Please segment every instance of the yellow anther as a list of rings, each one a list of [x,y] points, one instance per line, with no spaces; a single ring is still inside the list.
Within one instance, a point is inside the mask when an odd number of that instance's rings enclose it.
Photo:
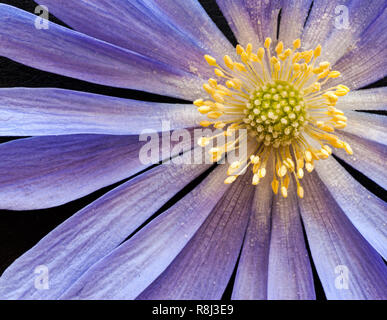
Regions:
[[[246,67],[241,63],[234,63],[234,65],[238,70],[242,72],[246,72]]]
[[[219,77],[225,77],[225,74],[219,69],[214,69],[215,76],[216,75]]]
[[[207,127],[211,125],[212,123],[210,121],[204,120],[199,123],[201,125],[199,126],[206,127]]]
[[[237,176],[230,176],[224,180],[225,185],[226,184],[230,184],[234,182],[236,180]]]
[[[268,37],[265,39],[264,46],[267,50],[269,48],[272,41],[273,40],[269,37]]]
[[[287,198],[288,194],[287,189],[285,186],[282,186],[281,189],[281,193],[284,198]]]
[[[329,157],[329,153],[324,149],[321,149],[318,154],[319,158],[322,159],[327,159]]]
[[[321,49],[322,49],[320,44],[315,48],[314,53],[315,58],[319,57],[321,54]]]
[[[260,157],[258,156],[251,156],[250,160],[251,159],[252,164],[258,164],[260,159]]]
[[[206,54],[204,57],[207,62],[210,66],[217,66],[217,64],[216,59],[211,56]]]
[[[278,55],[282,53],[283,49],[284,45],[283,47],[283,43],[281,40],[277,45],[275,49],[275,50],[277,54]]]
[[[215,104],[214,102],[210,100],[207,100],[203,102],[203,105],[212,107],[216,105]]]
[[[197,142],[199,146],[204,147],[208,145],[210,141],[211,140],[205,137],[200,137]]]
[[[304,190],[302,186],[300,185],[298,185],[297,190],[297,195],[300,196],[298,197],[302,199],[304,196]]]
[[[333,105],[338,101],[338,97],[336,96],[334,92],[330,91],[329,91],[322,95],[322,96],[327,99],[327,101]]]
[[[272,58],[271,56],[270,62],[274,65],[278,62],[279,62],[277,58],[273,56]]]
[[[240,55],[244,52],[244,48],[240,45],[238,44],[236,47],[236,52],[239,56]]]
[[[250,59],[255,62],[259,62],[258,56],[255,54],[251,53],[250,55]]]
[[[311,162],[312,160],[312,153],[308,150],[307,149],[304,153],[305,159],[307,162]]]
[[[215,89],[212,87],[207,83],[203,84],[203,87],[206,92],[212,95],[213,94],[215,93]]]
[[[329,68],[330,64],[329,62],[325,61],[323,63],[322,61],[319,65],[319,67],[323,69],[324,70],[328,68]]]
[[[334,128],[329,125],[324,123],[325,124],[323,124],[318,127],[326,132],[334,132]]]
[[[211,111],[213,109],[209,106],[201,106],[203,107],[199,107],[198,110],[201,114],[205,114]]]
[[[211,87],[216,88],[217,86],[217,81],[215,79],[211,78],[208,80],[208,84],[209,83]]]
[[[224,56],[224,61],[227,67],[232,70],[234,69],[234,63],[232,59],[227,55]]]
[[[271,184],[272,188],[272,189],[275,194],[278,194],[279,182],[278,180],[274,179],[273,180]]]
[[[231,80],[227,80],[229,81],[226,81],[226,86],[229,88],[234,88],[235,87],[235,83]]]
[[[337,121],[334,125],[335,128],[338,129],[344,129],[347,125],[346,123],[341,121]]]
[[[218,111],[213,111],[211,112],[210,112],[207,114],[208,118],[212,119],[216,119],[220,117],[222,114],[223,116],[223,113]]]
[[[277,172],[278,176],[280,177],[284,177],[286,175],[287,171],[287,167],[285,165],[281,165]]]
[[[347,121],[347,117],[344,116],[339,114],[337,114],[334,116],[334,120],[346,122]]]
[[[259,169],[257,173],[260,178],[261,178],[265,177],[266,173],[266,169],[264,168],[260,168],[262,169]]]
[[[246,52],[249,56],[252,52],[253,47],[251,43],[248,43],[246,48]]]
[[[302,56],[300,52],[296,52],[292,60],[293,63],[299,61],[302,57]]]
[[[351,90],[346,86],[341,84],[337,86],[340,90],[343,90],[348,92]]]
[[[304,176],[304,172],[302,168],[299,168],[297,171],[297,177],[298,179],[302,179]]]
[[[348,92],[348,91],[340,89],[339,89],[335,91],[335,95],[338,96],[345,96]]]
[[[223,111],[225,110],[225,106],[223,104],[216,102],[214,106],[214,109],[218,111]]]
[[[296,161],[297,161],[297,167],[299,168],[303,168],[304,166],[304,159],[302,157],[298,157]]]
[[[204,103],[203,99],[198,99],[194,101],[193,104],[198,107],[200,107],[204,105]]]
[[[241,55],[241,59],[243,63],[247,64],[249,59],[248,54],[245,52],[244,51]]]
[[[212,95],[212,97],[216,102],[220,103],[224,103],[225,100],[224,99],[222,95],[218,90],[216,93]]]
[[[220,121],[219,121],[215,123],[214,126],[216,129],[223,129],[226,125],[226,124]]]
[[[340,140],[336,139],[338,140],[332,140],[328,142],[334,147],[337,148],[344,148],[344,142]]]
[[[338,71],[332,71],[328,74],[328,78],[336,78],[340,76],[342,74]]]
[[[288,49],[285,50],[283,54],[287,57],[288,57],[292,54],[292,50],[288,48]]]
[[[313,171],[314,167],[314,165],[310,162],[306,162],[305,167],[306,169],[309,173]]]
[[[290,181],[290,179],[289,175],[286,175],[284,179],[283,184],[286,188],[287,189],[288,189]]]
[[[322,148],[326,150],[330,156],[332,153],[332,149],[327,145],[323,145],[323,147]]]
[[[345,151],[350,155],[353,155],[353,151],[349,144],[345,142],[343,142]]]
[[[297,63],[294,63],[293,66],[294,71],[299,71],[301,69],[301,65]]]
[[[317,82],[316,82],[312,84],[314,91],[320,91],[321,87],[321,83]]]
[[[293,41],[293,45],[294,49],[296,49],[300,48],[301,44],[301,40],[299,39],[295,39],[297,40]]]
[[[311,50],[312,51],[307,51],[304,56],[304,59],[306,63],[309,63],[312,59],[313,55],[313,51]]]
[[[257,175],[259,174],[254,174],[253,176],[252,183],[253,185],[257,185],[259,183],[260,179],[261,178]]]
[[[323,73],[318,74],[318,79],[322,79],[326,77],[326,75],[327,77],[329,73],[329,69],[326,70],[322,72]]]
[[[239,161],[233,161],[235,162],[231,163],[230,168],[235,169],[236,169],[240,168],[241,164],[241,162]]]

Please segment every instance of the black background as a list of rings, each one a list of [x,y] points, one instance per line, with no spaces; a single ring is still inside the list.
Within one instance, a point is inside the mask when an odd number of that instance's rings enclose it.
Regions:
[[[19,211],[19,212],[0,210],[0,274],[18,257],[34,245],[46,234],[77,211],[128,179],[97,191],[85,197],[55,208],[31,211]],[[131,90],[98,85],[34,69],[12,61],[8,59],[0,57],[0,87],[54,87],[95,93],[118,97],[159,102],[186,103],[188,101]],[[214,0],[200,0],[201,4],[234,46],[238,43]],[[362,184],[382,199],[386,200],[385,190],[380,187],[356,170],[339,160],[342,165]],[[0,2],[12,5],[33,13],[37,4],[31,0],[0,1]],[[197,179],[170,201],[164,209],[171,205],[188,192],[205,177],[208,172]],[[312,264],[314,274],[317,299],[326,299],[315,269]],[[222,299],[229,300],[234,277],[233,276]],[[386,86],[386,78],[366,87],[367,88]],[[64,23],[50,15],[50,20],[66,27]],[[11,137],[0,137],[0,143],[15,139]]]

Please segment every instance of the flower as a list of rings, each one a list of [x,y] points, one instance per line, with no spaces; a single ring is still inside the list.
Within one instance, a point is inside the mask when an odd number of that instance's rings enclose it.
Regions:
[[[247,133],[256,140],[254,152],[231,163],[225,183],[231,183],[251,165],[253,172],[252,184],[257,185],[266,175],[268,163],[272,162],[273,177],[272,184],[273,193],[277,194],[280,186],[282,196],[287,198],[290,179],[292,173],[297,184],[297,193],[300,198],[304,198],[304,190],[300,182],[304,175],[304,166],[309,173],[314,170],[314,160],[327,159],[332,153],[332,149],[326,143],[338,148],[344,148],[348,154],[353,154],[352,147],[332,133],[336,129],[345,129],[347,119],[342,111],[334,107],[338,101],[338,97],[346,95],[349,91],[348,87],[341,85],[321,89],[330,79],[340,77],[340,72],[330,70],[330,63],[325,61],[316,66],[316,61],[322,53],[320,44],[314,50],[299,52],[301,41],[297,38],[293,43],[293,49],[284,49],[283,41],[279,41],[275,49],[276,55],[272,56],[270,48],[273,39],[265,38],[264,47],[259,48],[257,54],[253,53],[253,46],[250,42],[245,49],[238,44],[236,50],[242,62],[235,62],[227,55],[223,57],[227,70],[223,69],[212,56],[204,55],[208,65],[215,67],[214,71],[217,76],[224,80],[226,86],[219,84],[216,79],[211,78],[202,86],[213,100],[198,99],[194,102],[199,111],[215,121],[202,121],[201,125],[206,127],[210,125],[223,130],[223,135],[229,136],[235,131],[242,128],[248,131],[209,150],[214,161],[219,161],[223,154],[240,147],[240,140],[247,137]],[[210,137],[203,137],[197,142],[204,147],[220,135]],[[223,116],[230,116],[224,121],[218,121]],[[265,48],[267,52],[267,60],[265,56]],[[300,64],[300,59],[305,62]],[[313,141],[317,146],[313,146]]]
[[[160,119],[171,121],[171,130],[194,127],[202,118],[192,105],[152,103],[52,88],[6,88],[0,90],[1,134],[7,136],[34,136],[0,144],[0,202],[2,209],[25,210],[53,207],[73,200],[126,178],[131,178],[69,218],[10,265],[0,278],[0,298],[12,299],[220,299],[236,269],[232,299],[315,299],[312,261],[328,299],[386,299],[387,273],[382,257],[386,258],[386,204],[360,184],[332,157],[318,162],[314,171],[304,177],[304,198],[299,200],[290,179],[287,199],[272,193],[269,179],[263,179],[258,186],[251,186],[252,173],[247,173],[231,184],[222,183],[228,171],[225,166],[166,164],[151,167],[140,162],[138,155],[144,143],[137,138],[143,129],[162,130]],[[133,89],[195,101],[203,94],[202,83],[213,75],[203,60],[205,54],[219,61],[225,54],[235,61],[234,49],[196,0],[174,1],[108,1],[44,0],[50,11],[74,30],[50,22],[48,30],[35,28],[36,16],[7,5],[0,5],[0,55],[35,68],[99,84]],[[337,102],[337,108],[343,110],[348,118],[348,127],[336,134],[352,147],[354,156],[345,156],[341,150],[332,152],[384,188],[386,180],[384,166],[386,151],[385,120],[382,116],[353,110],[386,110],[386,88],[356,90],[385,76],[385,1],[353,1],[349,4],[350,28],[335,25],[335,9],[339,2],[217,0],[218,4],[245,53],[251,43],[260,47],[267,37],[277,40],[277,16],[281,12],[278,36],[286,49],[299,37],[306,50],[322,45],[321,61],[330,61],[332,68],[341,72],[342,77],[332,79],[331,87],[344,83],[351,91]],[[192,190],[169,207],[167,202],[193,181]],[[186,152],[192,145],[182,145]]]

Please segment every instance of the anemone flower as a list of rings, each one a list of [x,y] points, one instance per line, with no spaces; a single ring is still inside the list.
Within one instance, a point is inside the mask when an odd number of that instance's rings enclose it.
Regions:
[[[382,187],[386,187],[386,136],[384,115],[361,111],[386,109],[386,88],[360,89],[384,77],[386,58],[386,4],[384,0],[296,1],[216,0],[239,44],[235,49],[196,0],[117,0],[46,0],[37,1],[72,29],[50,22],[46,28],[36,28],[37,16],[9,5],[0,5],[0,55],[30,67],[102,85],[136,90],[186,100],[187,104],[147,102],[55,88],[1,88],[0,93],[1,136],[25,137],[0,144],[0,206],[8,210],[33,210],[59,206],[121,181],[125,181],[63,222],[10,265],[0,278],[0,296],[4,299],[220,299],[231,282],[233,299],[316,299],[313,267],[328,299],[383,299],[387,298],[386,242],[386,203],[361,184],[341,165],[345,162]],[[139,161],[139,151],[146,144],[137,136],[144,130],[163,131],[162,120],[170,122],[170,130],[203,126],[219,129],[227,137],[231,131],[244,128],[248,135],[247,157],[228,165],[166,163],[150,166]],[[210,151],[215,162],[240,144],[242,134],[231,143],[214,147]],[[192,148],[191,141],[165,158],[174,157]],[[189,184],[193,189],[180,198],[175,196]],[[203,135],[198,143],[205,147],[212,138]],[[165,159],[162,144],[160,161]]]

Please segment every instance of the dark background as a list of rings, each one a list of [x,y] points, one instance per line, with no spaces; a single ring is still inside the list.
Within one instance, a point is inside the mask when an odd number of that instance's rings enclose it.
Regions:
[[[30,211],[12,211],[0,210],[0,274],[18,257],[30,248],[54,228],[73,214],[91,202],[128,179],[99,190],[87,196],[64,205],[49,209]],[[118,97],[159,102],[186,103],[188,101],[131,90],[109,87],[86,82],[34,69],[12,61],[0,56],[0,87],[55,87],[101,94]],[[219,9],[214,0],[198,0],[210,16],[234,46],[238,43]],[[341,164],[362,184],[382,199],[387,200],[385,190],[359,172],[338,159]],[[12,5],[33,13],[37,4],[31,0],[10,0],[0,2]],[[210,172],[206,172],[183,190],[164,206],[164,210],[186,194]],[[325,299],[324,293],[312,261],[312,266],[315,279],[315,285],[318,299]],[[235,276],[235,272],[223,297],[226,301],[230,299],[232,286]],[[386,86],[386,78],[366,87],[367,88]],[[50,15],[50,20],[67,27],[64,23]],[[11,137],[0,137],[0,143],[15,139]]]

